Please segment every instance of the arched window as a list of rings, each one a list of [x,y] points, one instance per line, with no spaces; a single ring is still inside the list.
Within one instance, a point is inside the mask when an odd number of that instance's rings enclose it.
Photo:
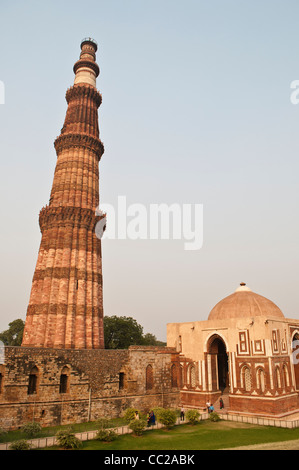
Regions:
[[[265,373],[263,369],[262,368],[258,368],[256,373],[256,377],[257,389],[258,389],[262,392],[266,391],[265,390]]]
[[[31,395],[37,393],[38,381],[38,369],[35,365],[31,370],[29,376],[28,387],[27,391],[28,395]]]
[[[177,373],[177,368],[175,364],[172,364],[171,369],[171,385],[172,387],[176,387],[178,386]]]
[[[146,390],[151,390],[153,388],[154,382],[153,373],[153,369],[151,365],[148,365],[146,369]]]
[[[195,388],[196,384],[195,366],[192,364],[190,364],[188,370],[188,376],[187,374],[188,384],[193,388]]]
[[[291,366],[294,372],[294,381],[295,389],[298,390],[299,388],[299,354],[298,356],[299,350],[298,348],[299,344],[299,334],[297,331],[292,338],[291,349],[291,362],[292,366]]]
[[[69,391],[69,376],[70,374],[69,369],[68,367],[64,367],[62,370],[60,377],[60,382],[59,393],[63,394],[64,393],[68,393]]]
[[[275,369],[275,376],[276,382],[276,386],[278,389],[281,388],[281,376],[279,367],[277,366]]]
[[[179,386],[182,387],[184,386],[184,369],[182,365],[181,364],[179,369],[180,373],[180,381]]]
[[[242,370],[241,371],[241,386],[245,391],[249,392],[251,389],[251,374],[250,370],[248,366],[243,366]]]
[[[290,384],[289,379],[289,375],[288,368],[286,364],[284,364],[283,367],[283,371],[284,385],[285,387],[289,387]]]

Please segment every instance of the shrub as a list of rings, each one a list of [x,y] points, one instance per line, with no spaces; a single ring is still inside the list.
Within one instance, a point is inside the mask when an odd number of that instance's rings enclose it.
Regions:
[[[118,436],[116,432],[112,429],[100,429],[97,433],[95,437],[96,440],[98,440],[106,442],[110,442],[116,439],[117,439]]]
[[[221,421],[220,420],[221,418],[220,417],[217,413],[213,411],[213,413],[212,411],[209,415],[209,419],[213,422]]]
[[[105,418],[99,418],[96,422],[97,429],[101,430],[106,429],[112,426],[109,419]]]
[[[157,407],[152,409],[155,415],[156,420],[159,421],[160,419],[160,415],[163,414],[164,408],[160,407]]]
[[[133,432],[133,434],[137,436],[141,436],[142,435],[144,430],[147,426],[147,422],[145,420],[141,419],[135,419],[130,422],[129,427]]]
[[[165,427],[169,429],[175,425],[177,418],[175,410],[169,409],[160,409],[158,413],[158,420],[161,424],[165,425]]]
[[[70,428],[67,429],[58,431],[56,435],[56,438],[58,445],[65,449],[77,449],[81,447],[82,443],[75,435],[71,430]]]
[[[29,450],[31,449],[31,445],[24,439],[22,440],[20,440],[12,442],[9,447],[10,450]]]
[[[39,423],[34,422],[30,422],[30,423],[25,424],[21,427],[21,431],[26,434],[29,438],[31,438],[35,436],[41,431],[41,427]]]
[[[188,411],[187,409],[186,416],[187,420],[193,425],[197,423],[199,420],[199,418],[200,414],[198,410],[193,409],[189,409]]]
[[[124,413],[124,416],[123,416],[126,422],[129,423],[135,419],[135,414],[137,411],[139,415],[140,414],[139,410],[138,410],[135,408],[127,408]]]

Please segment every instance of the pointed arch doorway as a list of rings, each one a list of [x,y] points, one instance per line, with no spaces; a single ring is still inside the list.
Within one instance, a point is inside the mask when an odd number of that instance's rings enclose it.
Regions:
[[[228,355],[225,343],[219,335],[215,334],[209,339],[207,351],[210,363],[210,379],[211,391],[215,392],[218,391],[224,392],[228,391],[229,383],[229,374],[228,359]]]

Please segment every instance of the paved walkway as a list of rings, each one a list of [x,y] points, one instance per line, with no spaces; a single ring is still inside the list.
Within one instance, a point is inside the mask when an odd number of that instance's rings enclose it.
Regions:
[[[43,437],[32,439],[26,439],[29,444],[31,445],[32,449],[43,448],[54,446],[57,444],[55,435],[48,437]],[[75,436],[82,441],[94,439],[98,431],[96,430],[92,430],[84,432],[76,433],[75,432]],[[132,432],[127,425],[122,427],[114,428],[118,434],[124,434]],[[0,450],[9,450],[11,442],[6,443],[0,443]]]
[[[32,449],[44,448],[49,447],[56,445],[56,436],[52,436],[48,437],[44,437],[33,439],[25,439],[31,445]],[[74,434],[79,440],[85,441],[94,439],[98,431],[99,430],[91,430]],[[125,434],[132,433],[132,431],[127,424],[127,426],[123,426],[115,428],[111,428],[115,431],[120,435]],[[158,422],[152,426],[145,429],[146,431],[152,429],[159,429],[165,426]],[[9,450],[11,442],[5,443],[0,443],[0,450]],[[185,424],[188,420],[182,421],[178,418],[176,425]]]

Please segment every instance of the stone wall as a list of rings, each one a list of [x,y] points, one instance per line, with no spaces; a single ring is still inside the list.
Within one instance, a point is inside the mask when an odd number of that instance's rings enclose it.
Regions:
[[[148,347],[131,347],[127,350],[80,350],[20,347],[5,347],[5,364],[0,366],[1,379],[0,398],[0,427],[7,429],[17,428],[23,424],[34,420],[45,426],[95,420],[101,416],[114,417],[120,416],[125,409],[132,406],[147,412],[154,406],[174,407],[179,405],[179,389],[173,382],[171,374],[171,366],[177,367],[178,356],[172,348]],[[152,371],[152,384],[148,387],[146,381],[146,372],[148,365]]]
[[[231,395],[229,397],[229,403],[230,409],[234,412],[238,412],[242,414],[251,414],[263,416],[277,416],[277,417],[286,415],[292,412],[298,411],[299,406],[298,399],[298,393],[295,393],[287,395],[278,397],[251,397]]]

